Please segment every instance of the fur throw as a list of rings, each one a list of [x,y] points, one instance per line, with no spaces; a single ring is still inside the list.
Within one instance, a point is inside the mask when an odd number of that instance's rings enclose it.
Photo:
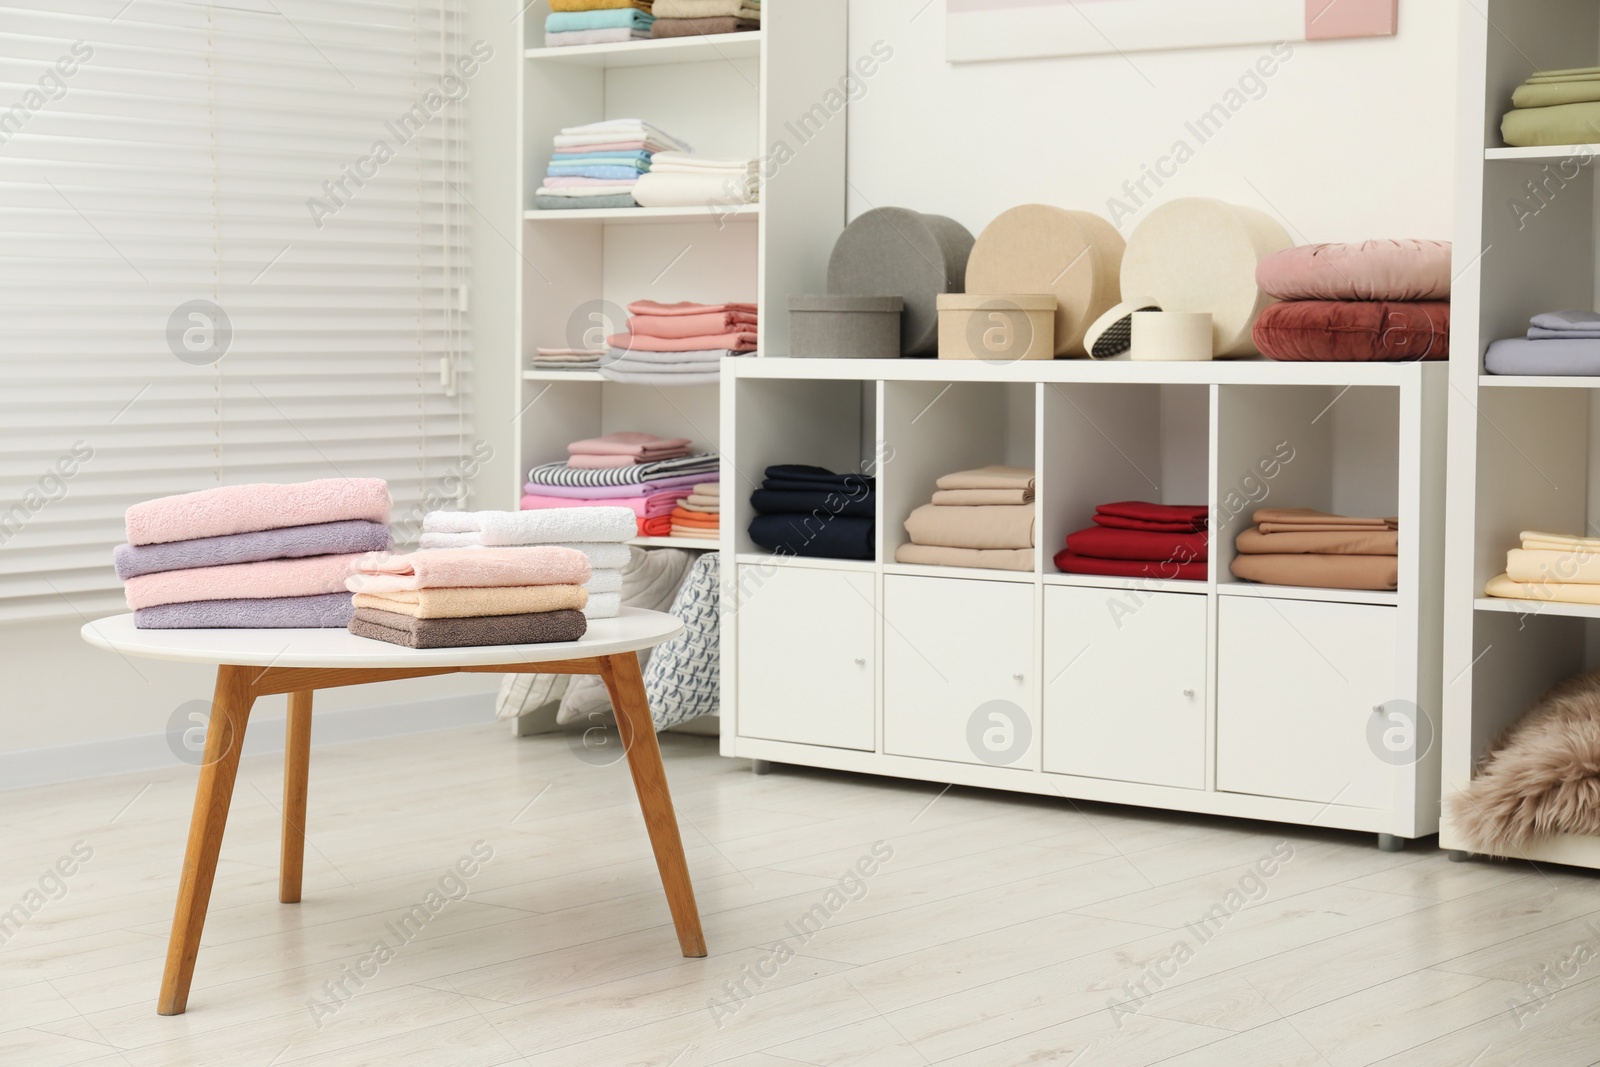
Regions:
[[[1453,822],[1471,842],[1490,852],[1503,853],[1562,832],[1600,837],[1600,671],[1571,678],[1548,691],[1489,748],[1468,788],[1450,799]]]

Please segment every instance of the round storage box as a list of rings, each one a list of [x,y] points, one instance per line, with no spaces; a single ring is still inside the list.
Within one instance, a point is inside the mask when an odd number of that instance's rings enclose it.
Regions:
[[[1056,297],[1054,354],[1081,357],[1088,354],[1084,344],[1087,328],[1120,300],[1119,276],[1126,242],[1109,222],[1094,214],[1035,204],[1012,208],[994,219],[983,231],[973,248],[966,272],[966,291],[985,293],[1044,293]]]
[[[1192,361],[1210,361],[1213,357],[1213,321],[1208,313],[1157,311],[1135,311],[1131,316],[1131,359],[1135,361],[1173,362]]]
[[[825,358],[897,358],[901,352],[901,321],[903,302],[899,296],[847,296],[831,295],[793,295],[789,297],[790,355],[796,357]]]
[[[966,266],[974,241],[970,232],[952,219],[889,206],[867,212],[850,223],[838,237],[829,260],[827,287],[830,293],[855,296],[898,295],[903,301],[899,355],[932,356],[937,350],[938,328],[936,299],[940,294],[964,292]]]
[[[1213,316],[1213,354],[1218,357],[1258,355],[1251,333],[1256,317],[1273,301],[1257,285],[1256,274],[1259,261],[1294,244],[1284,228],[1264,212],[1205,198],[1185,198],[1158,207],[1134,230],[1122,263],[1121,282],[1124,291],[1149,295],[1166,312],[1204,312]]]
[[[1007,364],[1019,360],[1048,360],[1054,358],[1055,297],[1047,295],[994,296],[975,294],[945,294],[937,298],[939,321],[938,357],[942,359],[972,359]]]

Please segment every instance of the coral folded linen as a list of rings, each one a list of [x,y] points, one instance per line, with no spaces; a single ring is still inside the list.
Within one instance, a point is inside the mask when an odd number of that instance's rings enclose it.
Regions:
[[[711,529],[717,529],[720,525],[720,519],[718,515],[693,512],[680,507],[672,509],[671,516],[675,524],[702,526]]]
[[[975,549],[1028,549],[1034,546],[1035,505],[1016,506],[942,507],[927,503],[915,509],[905,521],[905,529],[915,544]]]
[[[119,579],[125,580],[144,574],[288,558],[381,551],[390,546],[390,529],[383,523],[361,520],[349,520],[146,545],[120,545],[113,549],[113,564]]]
[[[559,547],[581,552],[589,561],[592,569],[591,582],[594,572],[619,569],[628,565],[631,557],[631,549],[626,543],[572,542],[551,542],[549,547]],[[456,534],[448,533],[430,533],[424,532],[419,541],[419,547],[424,550],[449,549],[468,549],[480,551],[485,549],[481,534],[469,533]]]
[[[172,603],[138,609],[133,612],[135,629],[286,629],[343,628],[347,626],[354,610],[350,593],[343,592],[297,597],[216,600]]]
[[[385,593],[429,588],[484,587],[585,584],[592,573],[588,558],[575,550],[543,546],[422,551],[403,555],[376,553],[360,558],[356,573],[345,584],[351,592]]]
[[[346,554],[255,562],[154,573],[131,578],[124,584],[127,607],[134,610],[165,604],[199,601],[301,597],[344,592],[346,579],[353,573],[361,554]]]
[[[952,473],[938,478],[935,485],[940,490],[983,489],[1024,489],[1031,490],[1035,488],[1035,472],[1029,469],[999,465],[991,465],[971,470]]]
[[[1064,548],[1054,556],[1053,561],[1058,569],[1064,573],[1156,580],[1205,581],[1208,576],[1208,562],[1195,562],[1107,559],[1079,556]]]
[[[639,537],[664,537],[670,534],[673,522],[669,513],[639,520]]]
[[[566,610],[508,615],[459,618],[420,619],[404,614],[372,608],[359,608],[349,622],[348,629],[354,635],[418,649],[534,644],[577,641],[587,632],[587,621],[582,611]]]
[[[1489,579],[1484,593],[1491,597],[1565,603],[1600,605],[1600,585],[1581,583],[1521,583],[1514,581],[1505,573]]]
[[[1304,554],[1237,555],[1231,566],[1232,573],[1238,578],[1269,584],[1323,588],[1366,590],[1395,590],[1398,582],[1398,560],[1395,556]]]
[[[478,534],[485,547],[576,542],[626,541],[635,535],[635,514],[630,508],[604,506],[513,512],[430,512],[424,518],[424,533]]]
[[[491,615],[504,615],[566,610],[582,610],[590,596],[580,585],[549,585],[542,586],[427,589],[376,594],[356,593],[353,599],[355,608],[375,608],[421,618],[460,618]]]
[[[665,490],[648,495],[616,499],[605,506],[626,506],[642,519],[669,513],[678,500],[685,498],[691,493],[687,486]],[[552,508],[563,508],[595,506],[596,502],[588,499],[573,499],[525,492],[521,502],[522,510],[529,511]]]
[[[712,336],[664,337],[643,335],[621,334],[608,337],[608,343],[615,349],[626,352],[700,352],[713,350],[752,351],[756,348],[757,333],[739,331]]]
[[[740,313],[754,315],[758,314],[758,305],[750,303],[701,304],[687,301],[668,304],[643,299],[626,305],[630,315],[675,316],[686,316],[716,313]]]
[[[903,544],[896,549],[896,562],[911,565],[962,567],[1016,571],[1029,571],[1033,569],[1033,549],[977,549],[911,544]]]
[[[758,320],[754,313],[725,311],[688,315],[632,315],[629,320],[629,333],[635,336],[649,336],[665,338],[703,337],[738,332],[753,332]]]
[[[1032,503],[1034,499],[1034,491],[1030,489],[958,489],[956,490],[938,490],[933,494],[932,503],[938,506],[973,506],[1018,505]]]
[[[1237,551],[1246,554],[1303,553],[1339,555],[1398,555],[1398,531],[1380,529],[1371,529],[1356,531],[1307,531],[1263,533],[1256,529],[1247,529],[1239,534],[1236,540]]]
[[[1208,532],[1172,533],[1132,531],[1095,526],[1069,534],[1066,540],[1066,550],[1074,555],[1094,558],[1145,561],[1205,562],[1208,558]]]
[[[261,483],[217,488],[151,500],[128,507],[125,518],[127,542],[136,546],[351,520],[388,522],[391,504],[387,486],[383,479],[347,479],[339,478],[291,484]]]

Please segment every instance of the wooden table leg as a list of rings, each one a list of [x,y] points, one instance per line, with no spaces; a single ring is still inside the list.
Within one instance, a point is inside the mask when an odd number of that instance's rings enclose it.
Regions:
[[[177,1015],[185,1010],[250,710],[254,701],[251,676],[259,669],[225,665],[219,667],[212,710],[206,733],[203,764],[199,780],[158,1006],[159,1015]]]
[[[282,838],[280,872],[280,902],[285,903],[301,902],[311,735],[313,691],[289,692],[282,816]]]
[[[626,752],[633,780],[684,957],[703,957],[707,955],[701,924],[637,656],[631,652],[602,658],[600,674],[609,691],[616,714],[620,738]]]

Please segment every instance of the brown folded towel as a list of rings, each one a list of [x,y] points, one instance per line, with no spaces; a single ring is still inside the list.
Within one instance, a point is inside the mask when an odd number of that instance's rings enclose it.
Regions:
[[[933,494],[932,503],[941,506],[965,506],[1020,505],[1034,502],[1034,490],[1026,489],[967,489],[939,490]]]
[[[353,601],[356,608],[373,608],[418,618],[458,618],[523,614],[567,610],[581,610],[587,605],[588,593],[578,585],[551,585],[547,586],[493,588],[449,588],[394,592],[383,594],[356,594]]]
[[[1254,513],[1253,520],[1258,526],[1286,526],[1303,527],[1308,526],[1327,527],[1337,530],[1356,528],[1394,528],[1398,526],[1398,518],[1369,518],[1342,516],[1305,508],[1270,509],[1261,509]]]
[[[406,615],[370,608],[358,608],[349,625],[351,634],[417,649],[533,644],[576,641],[586,634],[587,622],[581,611],[565,610],[536,613],[458,618],[419,619]]]
[[[1029,469],[996,465],[990,465],[977,469],[951,473],[937,479],[936,486],[941,490],[982,489],[1033,489],[1035,485],[1035,472]]]
[[[761,22],[735,17],[711,17],[707,18],[657,18],[651,28],[651,37],[659,39],[692,36],[705,36],[756,30],[761,29]]]
[[[914,543],[921,545],[973,549],[1028,549],[1034,546],[1035,505],[946,507],[929,504],[916,508],[905,522],[905,528]]]
[[[1318,531],[1263,533],[1254,528],[1243,531],[1236,540],[1237,551],[1244,554],[1302,554],[1398,556],[1398,532],[1371,527],[1352,531],[1330,532]]]
[[[1394,556],[1361,555],[1274,554],[1272,555],[1237,555],[1231,566],[1232,573],[1239,578],[1268,584],[1320,588],[1366,590],[1393,590],[1397,588],[1398,560]]]

